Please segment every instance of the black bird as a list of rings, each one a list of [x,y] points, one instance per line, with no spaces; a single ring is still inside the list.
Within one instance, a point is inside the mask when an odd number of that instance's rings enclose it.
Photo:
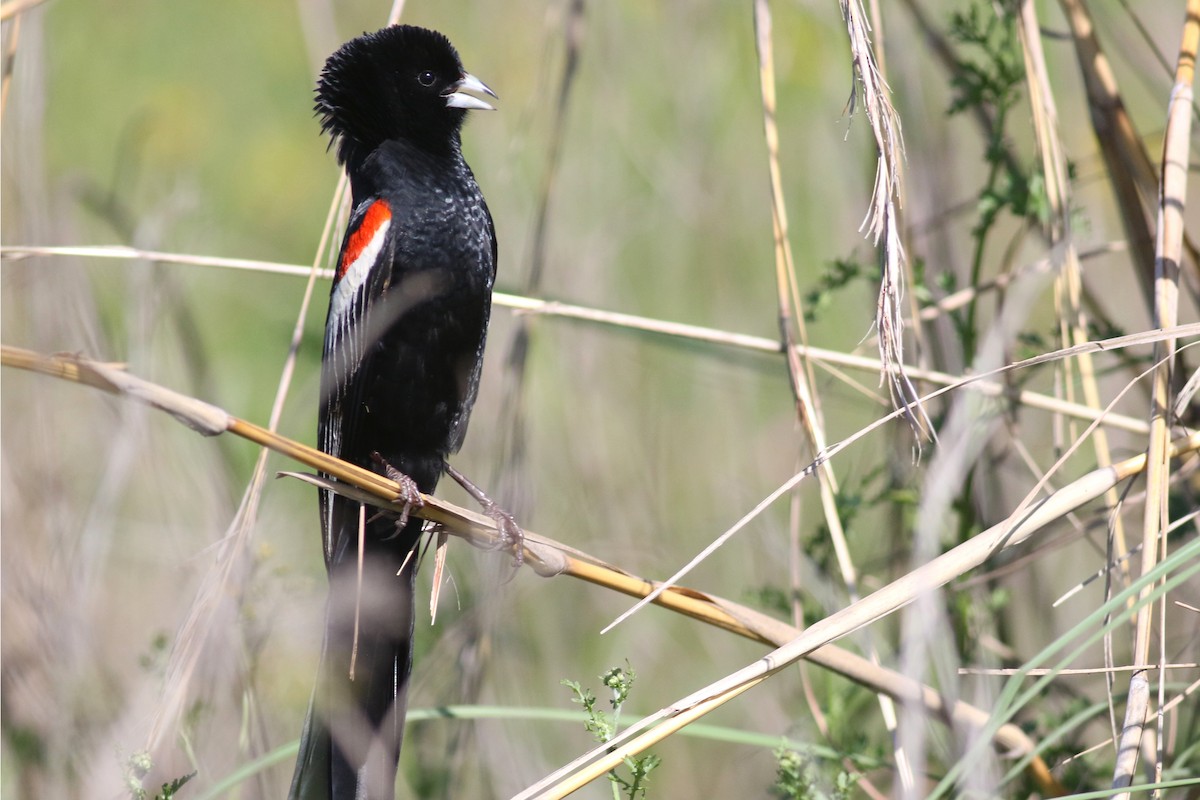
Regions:
[[[417,491],[431,493],[447,466],[446,457],[460,448],[478,388],[497,260],[497,246],[491,214],[461,151],[460,132],[467,110],[493,108],[473,94],[496,94],[464,70],[456,50],[442,33],[410,26],[392,26],[347,42],[327,60],[316,87],[316,110],[349,177],[353,208],[338,260],[325,328],[318,435],[321,450],[345,460],[399,477],[415,501]],[[328,800],[393,798],[411,668],[416,552],[423,521],[413,518],[400,525],[342,497],[323,490],[320,499],[323,546],[330,584],[321,670],[302,736],[290,797]]]

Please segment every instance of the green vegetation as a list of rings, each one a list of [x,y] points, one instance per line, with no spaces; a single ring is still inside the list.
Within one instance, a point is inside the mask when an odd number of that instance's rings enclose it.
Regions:
[[[702,338],[521,310],[497,298],[479,401],[456,466],[502,500],[519,500],[525,527],[650,581],[666,579],[811,461],[784,359],[769,348],[780,337],[772,217],[753,4],[591,3],[569,28],[570,5],[508,1],[470,5],[408,4],[405,21],[445,29],[470,69],[500,93],[499,112],[472,116],[463,143],[495,218],[500,244],[499,291],[520,292],[535,251],[545,254],[540,299],[700,326],[722,334]],[[2,797],[277,797],[284,793],[321,646],[325,577],[312,487],[271,476],[296,464],[273,455],[251,491],[259,450],[231,436],[202,438],[162,413],[97,391],[5,367],[0,382],[3,431]],[[1079,358],[1062,356],[991,377],[982,391],[957,388],[926,403],[939,438],[918,444],[902,419],[841,445],[893,410],[874,358],[880,254],[863,234],[878,153],[867,113],[844,113],[857,80],[839,3],[771,4],[780,170],[795,272],[786,286],[814,349],[813,384],[837,488],[825,495],[812,475],[782,495],[681,581],[697,597],[725,598],[809,629],[851,604],[843,562],[854,565],[854,595],[866,597],[1101,466]],[[812,663],[784,669],[713,713],[705,736],[671,736],[579,796],[839,798],[910,793],[1016,797],[1108,788],[1131,675],[1062,672],[1131,664],[1138,600],[1107,607],[1140,574],[1147,482],[1138,476],[1056,519],[1038,536],[832,644],[983,711],[1025,733],[1041,761],[912,703],[897,702],[894,732],[876,690]],[[123,245],[182,255],[328,267],[341,222],[318,250],[339,174],[311,112],[314,73],[333,46],[383,22],[383,4],[88,2],[57,0],[3,21],[3,46],[15,49],[2,119],[2,245]],[[871,32],[904,136],[900,239],[907,257],[905,357],[921,395],[979,368],[1054,353],[1070,341],[1056,250],[1042,232],[1050,212],[1020,18],[1011,2],[918,0],[882,6]],[[452,539],[436,626],[426,624],[432,560],[421,566],[414,678],[398,796],[508,798],[590,747],[564,709],[559,679],[629,659],[638,666],[636,706],[660,709],[764,657],[770,647],[652,606],[600,636],[629,598],[564,576],[547,581]],[[327,281],[296,274],[202,266],[168,259],[6,253],[0,263],[0,342],[96,358],[264,425],[277,407],[280,433],[313,444]],[[1155,218],[1153,186],[1133,221],[1114,198],[1137,170],[1102,157],[1098,143],[1118,129],[1094,127],[1071,25],[1055,3],[1033,4],[1069,174],[1068,209],[1081,268],[1082,335],[1093,341],[1152,330],[1155,319],[1130,233]],[[1087,3],[1133,132],[1157,177],[1172,81],[1154,51],[1176,57],[1184,17],[1181,3]],[[1146,452],[1153,343],[1093,353],[1104,433],[1114,461]],[[1151,712],[1165,696],[1162,780],[1194,779],[1200,753],[1200,709],[1184,695],[1198,672],[1181,667],[1149,672]],[[568,683],[598,743],[635,724],[629,666],[606,673],[600,693]],[[1195,602],[1174,589],[1152,613],[1153,649],[1182,665],[1198,663]],[[1178,461],[1169,476],[1167,557],[1195,543],[1200,491],[1193,462]],[[578,35],[579,59],[553,176],[548,174],[567,31]],[[1194,336],[1180,337],[1171,405],[1200,362]],[[1183,256],[1179,319],[1198,320],[1195,266]],[[506,390],[519,328],[527,325],[526,379],[519,393]],[[1200,410],[1185,397],[1171,431],[1195,431]],[[545,241],[535,242],[535,212],[546,204]],[[474,508],[449,481],[438,495]],[[906,770],[895,745],[920,744]],[[1160,577],[1181,581],[1190,567],[1174,563]]]

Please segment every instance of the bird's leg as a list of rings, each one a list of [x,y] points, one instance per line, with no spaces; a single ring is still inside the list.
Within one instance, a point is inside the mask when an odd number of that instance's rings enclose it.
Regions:
[[[505,546],[513,548],[515,565],[519,567],[523,562],[524,553],[523,549],[524,533],[511,514],[500,507],[477,486],[456,469],[447,463],[445,472],[452,478],[481,506],[483,513],[496,523],[498,532],[505,541]]]
[[[411,509],[421,509],[424,505],[418,485],[411,477],[399,470],[391,464],[378,452],[374,450],[371,454],[372,461],[382,468],[385,476],[399,484],[398,501],[404,503],[396,526],[398,533],[407,524]]]

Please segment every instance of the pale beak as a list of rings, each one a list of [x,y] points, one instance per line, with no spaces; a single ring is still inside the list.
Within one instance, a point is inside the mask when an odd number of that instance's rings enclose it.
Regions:
[[[464,92],[464,90],[488,95],[494,98],[498,99],[497,95],[479,79],[468,73],[464,73],[459,81],[452,86],[450,91],[445,95],[447,107],[469,110],[495,110],[493,106],[487,102]]]

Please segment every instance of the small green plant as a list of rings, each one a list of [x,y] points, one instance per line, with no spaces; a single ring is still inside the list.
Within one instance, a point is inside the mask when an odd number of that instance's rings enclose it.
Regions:
[[[1108,708],[1106,703],[1091,703],[1084,697],[1043,698],[1033,717],[1022,722],[1020,727],[1041,744],[1043,758],[1055,767],[1056,776],[1065,787],[1082,787],[1100,785],[1106,772],[1111,774],[1111,768],[1102,766],[1093,756],[1078,757],[1088,750],[1086,735],[1088,724],[1102,718]],[[1026,772],[1015,786],[1013,796],[1029,796],[1037,792],[1037,788]]]
[[[597,698],[591,690],[583,688],[580,683],[564,679],[561,684],[572,690],[574,702],[582,706],[587,716],[586,729],[599,743],[608,743],[618,732],[621,711],[636,679],[636,674],[627,661],[625,667],[615,667],[599,677],[602,684],[612,692],[611,704],[612,710],[611,715],[597,706]],[[614,800],[619,800],[622,796],[631,800],[645,798],[649,774],[662,763],[660,757],[652,754],[644,754],[637,758],[625,758],[625,765],[630,774],[628,778],[613,770],[608,773]]]
[[[817,285],[804,295],[804,315],[807,322],[815,322],[821,313],[830,307],[835,293],[839,290],[858,280],[871,279],[872,273],[862,263],[847,259],[837,259],[829,263],[818,279]]]
[[[995,8],[978,0],[950,18],[949,38],[975,57],[961,57],[951,83],[956,95],[947,112],[951,115],[972,111],[982,115],[987,124],[985,160],[989,165],[988,176],[979,194],[978,219],[972,231],[975,245],[968,285],[980,286],[987,240],[1001,215],[1007,210],[1019,218],[1046,221],[1050,212],[1044,177],[1023,165],[1012,151],[1006,136],[1009,114],[1020,99],[1025,78],[1023,57],[1017,34],[1014,16],[1003,7]],[[976,350],[978,297],[968,305],[965,321],[954,315],[966,359],[970,359]]]
[[[169,657],[171,642],[167,633],[160,630],[153,635],[145,652],[139,655],[138,660],[139,666],[148,673],[160,677],[165,674],[166,666]]]
[[[975,663],[980,656],[979,645],[985,634],[994,634],[996,621],[1001,619],[1012,598],[1009,590],[1001,587],[985,588],[981,587],[975,590],[954,591],[950,594],[949,613],[956,639],[958,653],[964,663]]]
[[[148,753],[144,752],[132,754],[126,763],[125,770],[125,776],[126,786],[133,800],[148,800],[148,793],[142,784],[145,777],[149,772],[152,766],[152,762]],[[182,776],[162,785],[159,793],[154,796],[153,800],[173,800],[180,789],[198,773],[193,772]]]
[[[808,757],[790,749],[780,747],[774,751],[777,764],[777,772],[776,781],[772,788],[773,794],[786,800],[849,800],[853,788],[857,781],[857,776],[840,770],[835,777],[832,786],[823,785],[819,771],[815,763]]]

